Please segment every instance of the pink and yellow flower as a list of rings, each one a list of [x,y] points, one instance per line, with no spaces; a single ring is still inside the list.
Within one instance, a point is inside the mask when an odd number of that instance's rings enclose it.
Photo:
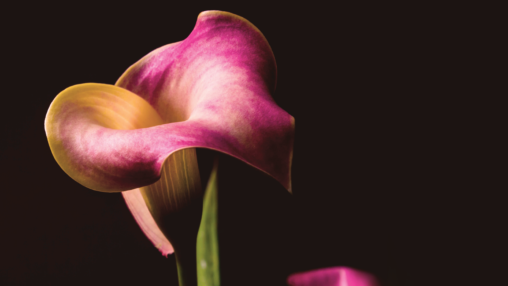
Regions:
[[[201,190],[194,148],[205,148],[228,154],[270,175],[291,191],[290,173],[294,131],[294,118],[278,106],[272,98],[276,84],[276,67],[274,55],[267,41],[260,31],[246,19],[230,13],[218,11],[206,11],[199,15],[194,30],[185,40],[158,48],[131,66],[118,80],[115,85],[89,83],[72,86],[61,92],[53,101],[46,116],[45,128],[50,147],[57,162],[67,174],[85,187],[102,192],[122,192],[129,208],[143,231],[164,256],[173,252],[173,247],[155,221],[147,193],[160,191],[160,196],[184,197]],[[166,190],[159,190],[156,184],[163,184],[166,179]]]

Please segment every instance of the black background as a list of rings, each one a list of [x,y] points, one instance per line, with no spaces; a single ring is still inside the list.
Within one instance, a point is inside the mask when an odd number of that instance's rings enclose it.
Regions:
[[[488,258],[479,258],[492,244],[479,239],[494,225],[489,218],[502,215],[499,209],[489,207],[476,194],[458,183],[465,181],[454,166],[468,163],[467,148],[455,141],[466,119],[455,112],[469,102],[466,96],[457,102],[453,93],[454,69],[464,63],[458,60],[464,53],[453,44],[461,35],[464,22],[451,18],[462,10],[456,8],[363,3],[332,6],[313,1],[302,5],[283,5],[254,1],[241,4],[207,4],[168,2],[164,4],[142,1],[134,4],[120,3],[110,5],[88,2],[80,4],[24,4],[3,7],[2,40],[3,68],[2,79],[1,162],[2,172],[0,281],[0,285],[178,285],[174,257],[163,258],[142,233],[129,212],[120,194],[103,194],[86,189],[67,176],[53,159],[45,135],[43,121],[50,103],[59,92],[71,85],[88,82],[113,84],[128,67],[149,52],[163,45],[185,39],[192,30],[199,12],[212,9],[229,11],[248,19],[262,31],[273,49],[278,64],[278,80],[274,100],[297,120],[292,172],[293,196],[289,194],[272,179],[230,158],[222,157],[220,188],[220,248],[223,285],[285,285],[285,279],[291,273],[332,266],[348,266],[373,273],[386,285],[452,285],[462,280],[471,282],[478,265],[495,264]]]

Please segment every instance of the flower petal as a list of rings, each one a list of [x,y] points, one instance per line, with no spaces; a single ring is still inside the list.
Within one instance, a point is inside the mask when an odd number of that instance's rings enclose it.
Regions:
[[[152,216],[147,206],[139,189],[134,190],[122,192],[124,198],[129,209],[133,215],[136,221],[142,230],[149,239],[160,252],[165,256],[174,252],[174,250],[171,244],[166,237],[161,231]]]
[[[374,276],[367,273],[346,267],[331,267],[329,268],[319,269],[290,275],[287,280],[288,284],[292,286],[377,286],[379,285]]]
[[[227,12],[209,11],[200,14],[195,28],[186,40],[159,48],[146,56],[129,68],[117,83],[119,87],[97,84],[87,84],[70,87],[58,95],[50,106],[45,123],[49,143],[56,160],[66,173],[86,187],[103,192],[115,192],[129,190],[152,184],[160,178],[162,164],[169,155],[178,150],[195,147],[216,150],[233,156],[269,174],[290,191],[290,170],[295,119],[275,104],[271,96],[275,88],[276,68],[273,53],[261,32],[245,19]]]
[[[190,244],[197,234],[201,220],[203,200],[203,194],[201,185],[196,153],[195,149],[189,148],[172,153],[166,160],[162,168],[161,179],[153,184],[130,191],[126,191],[122,193],[129,209],[145,234],[154,245],[166,256],[176,251],[177,253]]]
[[[146,127],[163,124],[162,120],[156,111],[143,99],[127,90],[111,85],[88,83],[70,87],[61,92],[53,101],[46,116],[45,128],[50,147],[57,162],[68,175],[81,184],[93,190],[109,192],[130,190],[142,185],[148,185],[155,182],[160,172],[160,167],[156,170],[152,169],[150,163],[142,160],[155,160],[139,154],[150,151],[150,143],[142,140],[134,134],[127,138],[113,135],[117,133],[123,134],[140,130],[146,131]]]
[[[199,147],[217,150],[242,160],[274,177],[290,191],[290,172],[294,127],[294,118],[276,105],[271,96],[275,89],[276,79],[276,67],[274,55],[268,43],[260,31],[246,19],[230,13],[218,11],[206,11],[199,15],[194,30],[184,41],[167,45],[152,52],[130,67],[115,84],[131,91],[147,100],[158,112],[165,122],[182,122],[162,128],[164,133],[176,137],[174,141],[167,140],[173,147],[164,147],[162,153],[185,147]]]

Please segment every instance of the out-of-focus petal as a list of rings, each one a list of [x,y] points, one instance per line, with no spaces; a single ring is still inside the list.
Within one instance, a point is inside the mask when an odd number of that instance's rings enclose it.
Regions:
[[[142,230],[149,239],[160,252],[165,256],[174,252],[172,245],[158,227],[147,206],[139,189],[134,190],[122,192],[124,198],[129,209],[133,215],[136,221]]]
[[[346,267],[332,267],[298,273],[290,275],[287,280],[288,284],[292,286],[379,286],[376,278],[372,275],[361,271]]]
[[[118,87],[88,84],[71,87],[59,94],[50,107],[46,120],[46,130],[52,151],[58,163],[71,177],[88,188],[105,192],[115,192],[129,190],[152,184],[160,178],[162,164],[169,155],[178,150],[189,148],[207,148],[231,155],[269,174],[290,191],[290,169],[292,154],[294,123],[293,117],[277,106],[271,96],[275,88],[276,68],[273,53],[262,33],[245,19],[231,13],[216,11],[208,11],[200,14],[194,29],[186,40],[156,49],[129,68],[117,82]],[[134,101],[138,102],[144,111],[151,105],[162,118],[162,123],[154,116],[137,112]],[[153,118],[137,125],[133,123],[137,116]]]

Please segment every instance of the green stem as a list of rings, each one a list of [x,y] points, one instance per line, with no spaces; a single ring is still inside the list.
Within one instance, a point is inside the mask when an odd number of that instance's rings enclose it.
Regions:
[[[192,247],[187,246],[190,244],[182,245],[175,249],[175,255],[177,267],[179,282],[179,286],[197,286],[197,275],[196,252],[196,243],[192,243]]]

